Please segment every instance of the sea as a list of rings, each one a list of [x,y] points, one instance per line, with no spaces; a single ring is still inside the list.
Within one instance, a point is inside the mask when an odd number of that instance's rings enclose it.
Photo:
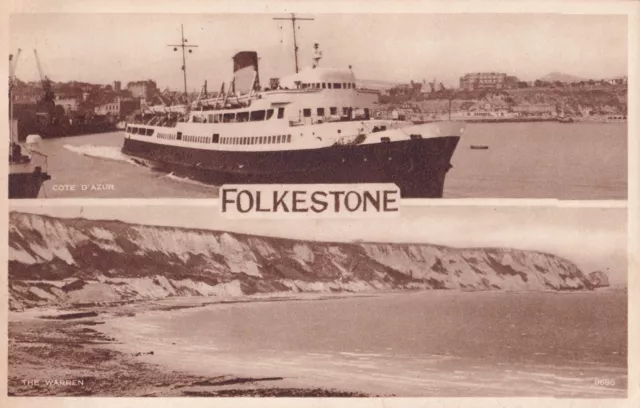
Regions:
[[[469,123],[452,160],[453,167],[446,176],[444,198],[530,198],[585,199],[627,199],[627,127],[626,123],[568,124],[542,122],[538,123]],[[48,156],[48,170],[53,179],[45,183],[39,198],[95,197],[100,198],[215,198],[218,194],[218,188],[167,173],[158,172],[140,164],[120,152],[124,136],[123,131],[98,134],[43,140],[39,149]],[[471,149],[472,145],[488,147],[486,149]]]
[[[215,304],[198,308],[168,311],[152,311],[108,321],[104,329],[139,352],[155,351],[146,360],[178,370],[204,375],[228,374],[254,378],[280,377],[301,387],[335,388],[383,396],[423,396],[440,397],[463,396],[542,396],[596,398],[625,398],[627,385],[627,297],[625,291],[581,292],[478,292],[424,291],[310,300],[269,300]]]

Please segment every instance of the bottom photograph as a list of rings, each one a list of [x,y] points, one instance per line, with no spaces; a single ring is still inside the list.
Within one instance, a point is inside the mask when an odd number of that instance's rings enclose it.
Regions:
[[[181,203],[144,205],[54,205],[12,204],[9,219],[9,254],[8,391],[10,396],[375,397],[510,397],[625,398],[627,394],[627,213],[624,207],[607,208],[551,206],[403,206],[396,218],[362,219],[234,220],[222,218],[217,207]]]

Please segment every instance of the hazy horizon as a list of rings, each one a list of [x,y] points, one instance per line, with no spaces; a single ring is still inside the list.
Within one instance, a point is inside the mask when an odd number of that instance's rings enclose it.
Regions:
[[[264,220],[248,219],[229,219],[221,217],[218,207],[211,203],[206,205],[169,205],[156,203],[144,207],[91,205],[87,206],[70,205],[42,206],[37,207],[12,203],[10,210],[65,218],[81,218],[103,220],[117,220],[129,223],[186,228],[195,228],[293,239],[336,242],[352,242],[363,241],[376,242],[433,244],[460,248],[485,247],[502,247],[551,253],[574,262],[586,273],[596,270],[609,271],[612,285],[627,284],[627,224],[626,208],[593,208],[493,206],[403,206],[398,218]]]
[[[299,17],[316,19],[297,23],[300,68],[310,65],[313,43],[319,43],[324,55],[320,66],[346,68],[351,65],[358,79],[397,82],[435,80],[449,86],[458,86],[459,77],[468,72],[487,71],[505,72],[525,80],[534,80],[555,71],[587,79],[601,79],[627,75],[628,54],[627,43],[627,17],[622,15],[499,14],[301,14]],[[261,82],[267,85],[269,77],[281,77],[294,71],[291,22],[273,21],[272,17],[288,17],[283,14],[39,14],[11,14],[9,36],[11,52],[22,49],[16,75],[23,81],[39,80],[33,50],[37,48],[45,75],[55,82],[78,81],[103,84],[149,79],[155,80],[160,88],[182,89],[181,54],[166,45],[180,43],[180,23],[190,44],[199,45],[187,58],[190,91],[199,90],[206,79],[211,90],[217,89],[222,81],[229,81],[232,73],[231,57],[238,51],[255,50],[259,53]]]

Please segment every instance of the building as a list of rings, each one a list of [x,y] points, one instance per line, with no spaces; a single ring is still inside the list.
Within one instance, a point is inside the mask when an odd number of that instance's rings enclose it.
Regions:
[[[521,104],[521,105],[512,106],[512,110],[526,116],[550,116],[555,115],[556,109],[555,105],[551,104]]]
[[[114,81],[113,88],[114,91],[117,92],[121,92],[121,81]]]
[[[508,77],[505,73],[487,72],[479,72],[477,73],[468,73],[464,76],[460,78],[460,88],[465,90],[486,89],[501,89],[514,86],[517,86],[517,78],[512,76]]]
[[[66,113],[78,111],[80,106],[80,102],[78,98],[57,98],[54,102],[56,106],[60,106],[64,109]]]
[[[623,76],[621,77],[613,78],[607,81],[609,84],[614,85],[627,85],[628,83],[628,78],[627,76]]]
[[[25,83],[17,81],[17,82],[12,89],[12,94],[14,102],[24,104],[37,103],[43,96],[43,91],[42,86],[38,83],[33,82]]]
[[[128,82],[127,88],[131,93],[133,98],[139,98],[150,99],[158,90],[155,81],[151,80],[147,80],[143,81]]]
[[[94,108],[95,113],[101,115],[108,115],[118,117],[123,117],[130,114],[136,110],[140,108],[140,100],[136,100],[129,98],[122,98],[118,97],[111,102],[100,105]]]

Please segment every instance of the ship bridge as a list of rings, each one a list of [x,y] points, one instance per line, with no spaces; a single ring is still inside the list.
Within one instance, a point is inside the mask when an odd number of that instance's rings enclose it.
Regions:
[[[356,79],[354,73],[350,70],[331,68],[316,68],[308,67],[295,74],[282,78],[280,82],[280,87],[284,88],[293,89],[301,88],[302,89],[310,88],[323,89],[355,89],[356,85]]]

